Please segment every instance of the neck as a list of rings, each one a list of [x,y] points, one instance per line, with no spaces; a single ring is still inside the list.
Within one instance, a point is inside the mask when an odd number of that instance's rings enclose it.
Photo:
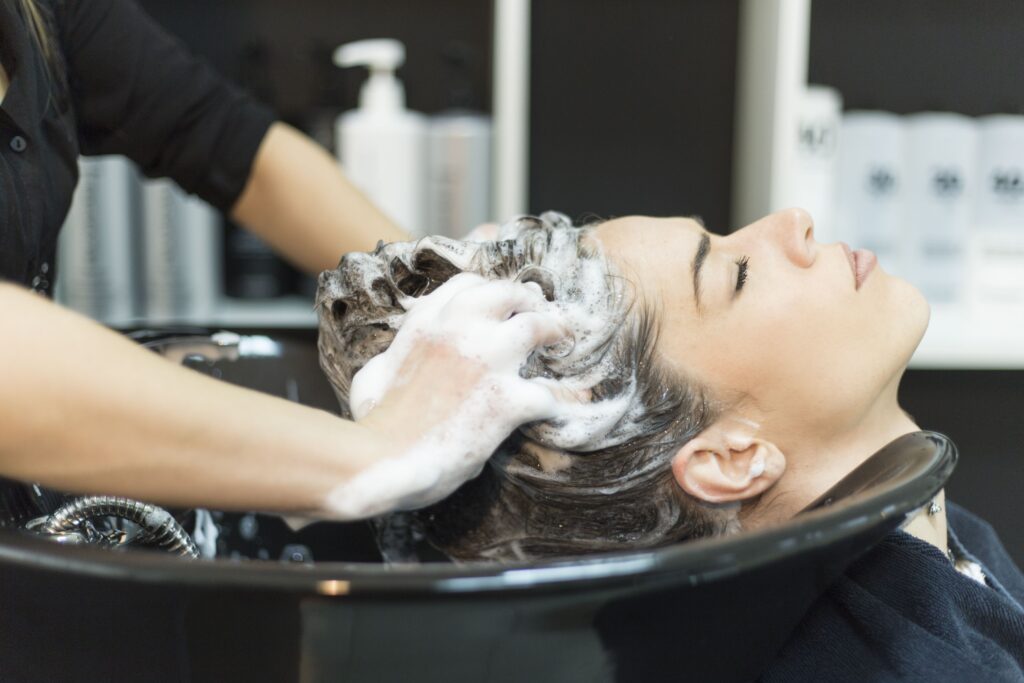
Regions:
[[[899,437],[919,430],[918,424],[897,404],[896,390],[899,378],[895,378],[892,387],[856,427],[844,433],[834,434],[822,439],[809,439],[782,449],[786,457],[786,472],[776,485],[766,493],[758,503],[743,508],[739,517],[744,528],[751,529],[767,526],[790,519],[887,444]],[[931,516],[924,510],[918,512],[903,529],[909,533],[936,546],[945,554],[947,550],[946,518],[944,495],[941,490],[935,500],[943,510]]]

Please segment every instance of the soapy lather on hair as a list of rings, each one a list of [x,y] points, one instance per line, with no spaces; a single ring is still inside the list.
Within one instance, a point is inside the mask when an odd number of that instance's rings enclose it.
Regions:
[[[446,497],[465,481],[477,476],[496,446],[520,424],[558,415],[556,397],[542,380],[525,379],[519,375],[523,361],[536,345],[552,345],[570,336],[557,310],[544,298],[539,285],[487,280],[477,275],[466,273],[454,276],[432,293],[418,298],[407,296],[399,301],[405,311],[401,329],[386,351],[373,358],[352,379],[350,398],[353,417],[358,420],[370,414],[394,386],[401,383],[417,353],[434,353],[447,347],[457,355],[461,373],[475,376],[472,387],[451,416],[440,422],[398,456],[378,462],[329,494],[324,509],[338,519],[360,519],[391,511],[423,507]]]

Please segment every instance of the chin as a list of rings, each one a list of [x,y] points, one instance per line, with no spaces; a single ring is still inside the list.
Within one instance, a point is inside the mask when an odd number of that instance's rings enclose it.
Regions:
[[[905,333],[906,342],[903,350],[907,363],[923,338],[930,320],[931,308],[929,303],[921,291],[910,282],[893,276],[890,280],[894,289],[892,300],[894,306],[893,311],[896,323]]]

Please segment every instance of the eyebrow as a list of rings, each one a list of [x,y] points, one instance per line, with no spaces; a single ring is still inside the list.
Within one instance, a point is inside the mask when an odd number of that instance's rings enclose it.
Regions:
[[[693,286],[695,305],[696,310],[699,316],[701,307],[701,285],[700,274],[703,266],[710,251],[710,234],[704,230],[694,256],[691,267],[693,282]]]

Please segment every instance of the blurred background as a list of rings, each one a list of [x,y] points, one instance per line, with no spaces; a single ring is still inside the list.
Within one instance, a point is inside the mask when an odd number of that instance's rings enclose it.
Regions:
[[[817,240],[874,249],[885,268],[919,285],[933,305],[932,323],[902,385],[902,403],[923,428],[947,433],[960,447],[962,459],[946,495],[991,521],[1020,565],[1024,565],[1024,529],[1015,506],[1024,483],[1024,382],[1024,70],[1024,4],[1016,0],[858,0],[544,0],[388,0],[140,0],[140,4],[194,51],[343,160],[362,131],[353,118],[368,71],[335,66],[334,51],[343,44],[373,38],[397,38],[406,50],[397,73],[420,138],[420,170],[396,205],[384,207],[410,230],[459,237],[480,222],[554,209],[580,220],[630,214],[700,215],[712,231],[725,234],[773,210],[799,204],[815,216]],[[61,242],[60,300],[117,328],[178,324],[244,329],[273,329],[302,338],[314,339],[313,282],[283,263],[256,239],[167,183],[142,181],[130,163],[115,158],[83,160],[82,181]],[[359,175],[357,158],[344,164]]]

